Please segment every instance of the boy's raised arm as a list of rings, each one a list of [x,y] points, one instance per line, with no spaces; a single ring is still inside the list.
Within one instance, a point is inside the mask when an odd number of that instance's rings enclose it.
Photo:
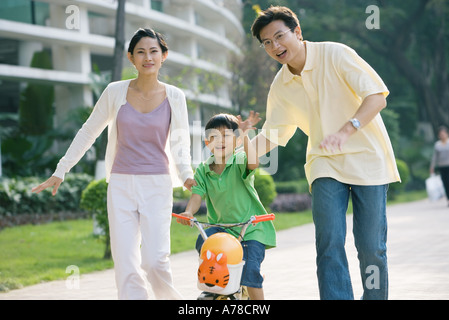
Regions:
[[[247,164],[247,169],[250,170],[254,170],[258,168],[259,166],[259,158],[258,158],[256,150],[250,140],[247,134],[244,137],[244,150],[247,156],[248,161]]]
[[[243,140],[244,150],[248,158],[247,167],[248,170],[255,170],[259,165],[259,159],[257,155],[257,151],[251,142],[248,136],[248,131],[256,129],[254,126],[258,123],[261,119],[258,112],[250,111],[250,114],[247,120],[243,121],[240,115],[237,117],[239,121],[239,129],[241,132],[241,136]]]

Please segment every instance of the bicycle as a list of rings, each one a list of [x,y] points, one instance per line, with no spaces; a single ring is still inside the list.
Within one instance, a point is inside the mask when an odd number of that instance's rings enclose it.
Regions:
[[[190,221],[190,227],[196,226],[204,242],[200,252],[197,287],[203,291],[197,300],[244,300],[249,298],[245,287],[240,285],[241,276],[245,261],[243,261],[243,249],[241,243],[250,224],[256,224],[260,222],[274,220],[275,216],[274,213],[256,216],[251,216],[246,222],[213,224],[199,221],[195,218],[184,217],[173,212],[172,216],[181,219]],[[238,239],[230,234],[225,232],[218,232],[208,237],[204,229],[209,227],[220,227],[225,229],[241,227]]]

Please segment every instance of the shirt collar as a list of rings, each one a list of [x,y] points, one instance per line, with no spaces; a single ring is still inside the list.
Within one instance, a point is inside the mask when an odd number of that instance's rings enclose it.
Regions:
[[[214,163],[215,162],[215,158],[214,155],[211,155],[205,162],[205,172],[208,173],[210,172],[211,173],[215,171],[210,170],[210,164]],[[234,163],[234,161],[236,155],[234,151],[234,154],[228,158],[227,162],[226,163],[226,168]]]
[[[304,42],[306,46],[306,59],[303,71],[308,71],[313,69],[315,65],[315,51],[314,42],[305,41]],[[286,83],[292,80],[293,79],[295,75],[290,71],[287,64],[284,64],[282,68],[283,78],[283,82]]]

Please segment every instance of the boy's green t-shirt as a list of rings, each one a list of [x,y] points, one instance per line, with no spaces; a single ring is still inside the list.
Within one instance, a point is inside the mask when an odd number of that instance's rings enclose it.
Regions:
[[[267,213],[260,200],[257,192],[254,187],[254,170],[251,171],[247,169],[247,157],[245,152],[237,152],[231,157],[227,161],[226,167],[220,175],[211,170],[209,165],[214,162],[215,159],[213,155],[199,166],[196,170],[194,179],[197,183],[197,186],[192,187],[192,192],[205,198],[208,214],[208,219],[209,223],[234,223],[247,221],[251,216],[262,215]],[[244,240],[256,240],[262,243],[268,248],[276,246],[276,235],[274,226],[271,220],[254,225],[250,225],[245,233]],[[228,229],[233,235],[237,237],[240,231],[240,227]]]

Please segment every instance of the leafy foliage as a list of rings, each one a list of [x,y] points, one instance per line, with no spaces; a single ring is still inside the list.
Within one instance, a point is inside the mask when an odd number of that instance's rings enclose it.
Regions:
[[[410,178],[410,171],[408,166],[405,161],[396,158],[396,162],[400,177],[401,177],[401,183],[397,182],[389,185],[389,189],[388,196],[389,200],[395,199],[397,196],[405,187]]]
[[[102,230],[104,235],[104,241],[105,247],[104,258],[107,259],[111,257],[110,242],[109,225],[107,209],[107,186],[106,179],[102,179],[100,180],[95,180],[90,183],[82,193],[80,207],[88,211],[95,219]]]
[[[254,186],[257,192],[262,203],[267,210],[270,205],[277,196],[275,184],[273,178],[268,174],[261,174],[262,169],[258,168],[260,169],[256,169]]]
[[[50,189],[47,189],[38,194],[31,193],[31,189],[42,182],[42,178],[33,176],[31,177],[4,178],[0,179],[0,217],[5,216],[9,216],[25,214],[42,214],[58,212],[78,212],[82,192],[92,179],[92,177],[86,174],[70,174],[61,185],[56,195],[52,196]]]

